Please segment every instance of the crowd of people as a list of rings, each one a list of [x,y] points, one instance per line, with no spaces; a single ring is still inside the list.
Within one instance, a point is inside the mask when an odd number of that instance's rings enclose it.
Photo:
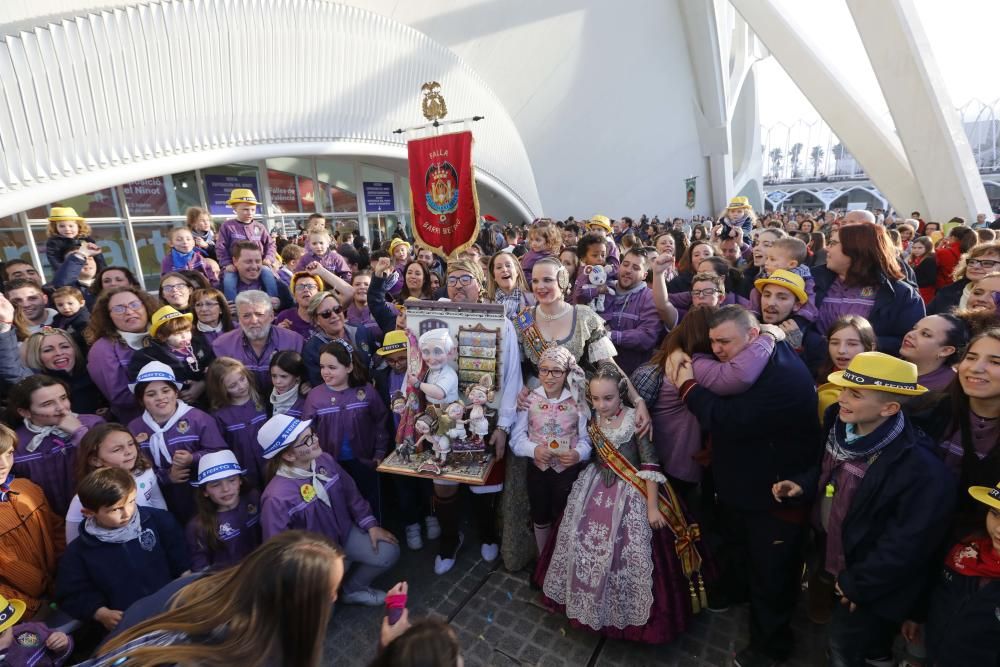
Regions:
[[[802,594],[811,621],[828,626],[830,665],[1000,665],[1000,244],[991,220],[935,222],[863,211],[756,215],[741,196],[716,218],[540,220],[523,227],[483,223],[477,243],[449,259],[398,234],[374,250],[353,230],[312,214],[295,240],[272,234],[258,218],[255,193],[236,188],[228,201],[234,215],[216,228],[207,210],[189,209],[186,224],[171,230],[157,295],[147,293],[127,268],[107,264],[84,219],[69,207],[52,207],[46,255],[51,281],[26,261],[8,260],[0,271],[0,376],[5,402],[0,451],[0,664],[63,664],[87,658],[87,665],[236,664],[318,665],[333,603],[387,607],[374,665],[461,665],[461,648],[447,623],[409,619],[404,581],[384,591],[402,550],[437,542],[433,577],[455,567],[467,510],[484,560],[530,571],[542,603],[580,628],[618,639],[664,644],[683,635],[695,613],[749,603],[750,629],[734,660],[741,667],[781,664],[793,653],[792,616]],[[499,304],[505,312],[495,424],[481,415],[469,425],[501,462],[482,486],[379,473],[407,413],[393,408],[394,396],[411,385],[444,412],[457,394],[443,369],[454,342],[432,331],[415,338],[405,327],[409,299]],[[423,376],[410,370],[411,344],[434,363]],[[482,386],[478,403],[493,401],[493,387]]]

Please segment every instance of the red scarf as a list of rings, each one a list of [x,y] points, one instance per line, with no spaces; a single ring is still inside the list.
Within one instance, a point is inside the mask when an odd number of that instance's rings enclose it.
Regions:
[[[972,576],[993,579],[1000,579],[1000,554],[995,550],[989,536],[970,540],[956,544],[949,553],[945,562],[946,567],[959,574],[966,576]]]

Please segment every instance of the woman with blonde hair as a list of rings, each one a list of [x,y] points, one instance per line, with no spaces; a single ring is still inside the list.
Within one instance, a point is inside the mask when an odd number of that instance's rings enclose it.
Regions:
[[[140,622],[114,637],[103,646],[99,656],[84,664],[88,667],[107,667],[124,663],[132,667],[151,667],[168,664],[220,667],[238,664],[247,667],[281,664],[285,667],[319,667],[323,653],[323,641],[344,572],[344,554],[334,543],[317,533],[293,530],[276,535],[235,566],[189,583],[174,594],[163,612]]]
[[[529,289],[522,268],[516,257],[512,253],[505,251],[499,251],[490,258],[486,275],[486,302],[504,305],[506,317],[513,320],[522,309],[534,304],[534,298]]]

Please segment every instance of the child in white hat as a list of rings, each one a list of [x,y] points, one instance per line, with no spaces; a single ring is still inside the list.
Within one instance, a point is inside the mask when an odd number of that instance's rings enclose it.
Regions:
[[[353,566],[343,583],[343,592],[339,599],[349,604],[376,606],[383,604],[386,592],[370,587],[372,580],[386,571],[399,559],[398,541],[393,534],[379,526],[369,504],[362,496],[353,480],[332,456],[322,450],[308,420],[302,421],[288,415],[276,415],[266,422],[258,434],[258,441],[263,451],[263,457],[271,461],[268,471],[268,483],[261,498],[262,507],[261,522],[264,541],[285,530],[302,529],[320,533],[337,543]]]
[[[245,469],[241,467],[232,451],[222,450],[205,454],[199,461],[197,478],[190,483],[196,487],[195,498],[198,511],[187,527],[186,537],[194,571],[223,568],[237,563],[261,544],[260,515],[260,497],[258,491],[244,484]]]

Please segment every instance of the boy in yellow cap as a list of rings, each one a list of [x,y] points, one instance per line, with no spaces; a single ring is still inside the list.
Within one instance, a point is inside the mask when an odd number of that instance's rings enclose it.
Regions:
[[[985,534],[979,533],[966,537],[953,546],[948,552],[936,586],[930,598],[924,635],[928,656],[934,666],[957,667],[968,665],[1000,665],[1000,572],[1000,482],[995,487],[975,486],[968,489],[968,493],[985,507]],[[919,625],[908,620],[903,627],[903,634],[910,642],[919,637]]]
[[[406,266],[410,259],[411,245],[405,240],[398,238],[394,238],[387,249],[393,266],[393,272],[388,275],[386,279],[386,290],[394,297],[399,294],[402,289],[404,282],[403,278]]]
[[[829,633],[829,664],[835,667],[891,662],[893,638],[922,595],[936,555],[949,528],[956,501],[953,477],[934,454],[927,436],[911,425],[900,409],[910,398],[928,391],[917,383],[916,365],[880,352],[866,352],[856,355],[847,369],[830,374],[827,380],[843,387],[838,404],[827,409],[825,425],[828,430],[822,462],[798,478],[780,481],[773,485],[772,493],[779,503],[795,497],[821,498],[812,513],[816,529],[825,535],[823,567],[833,588],[835,601]]]
[[[607,216],[601,215],[595,215],[586,223],[586,233],[595,235],[599,237],[605,242],[607,248],[605,264],[613,268],[612,276],[617,278],[617,270],[620,265],[621,258],[619,249],[612,236],[613,228],[610,220]]]
[[[251,189],[237,188],[232,190],[227,205],[231,206],[234,212],[234,217],[225,221],[220,227],[216,237],[216,249],[219,266],[223,273],[223,291],[231,301],[237,292],[238,278],[232,254],[232,246],[236,241],[247,240],[255,242],[260,248],[264,266],[272,269],[262,271],[260,278],[266,292],[273,296],[277,293],[276,278],[274,272],[280,265],[276,253],[276,248],[265,225],[254,219],[257,207],[260,203]]]
[[[91,236],[92,232],[84,217],[78,215],[73,207],[52,207],[49,218],[49,224],[47,229],[48,237],[46,244],[46,257],[54,275],[64,263],[67,254],[86,245],[97,245],[96,240]],[[106,267],[105,259],[101,251],[93,255],[98,271]]]
[[[731,227],[740,227],[743,232],[743,238],[748,240],[752,238],[752,231],[756,224],[756,218],[748,198],[744,196],[733,197],[718,221],[722,226],[720,233],[721,238],[731,238]]]

